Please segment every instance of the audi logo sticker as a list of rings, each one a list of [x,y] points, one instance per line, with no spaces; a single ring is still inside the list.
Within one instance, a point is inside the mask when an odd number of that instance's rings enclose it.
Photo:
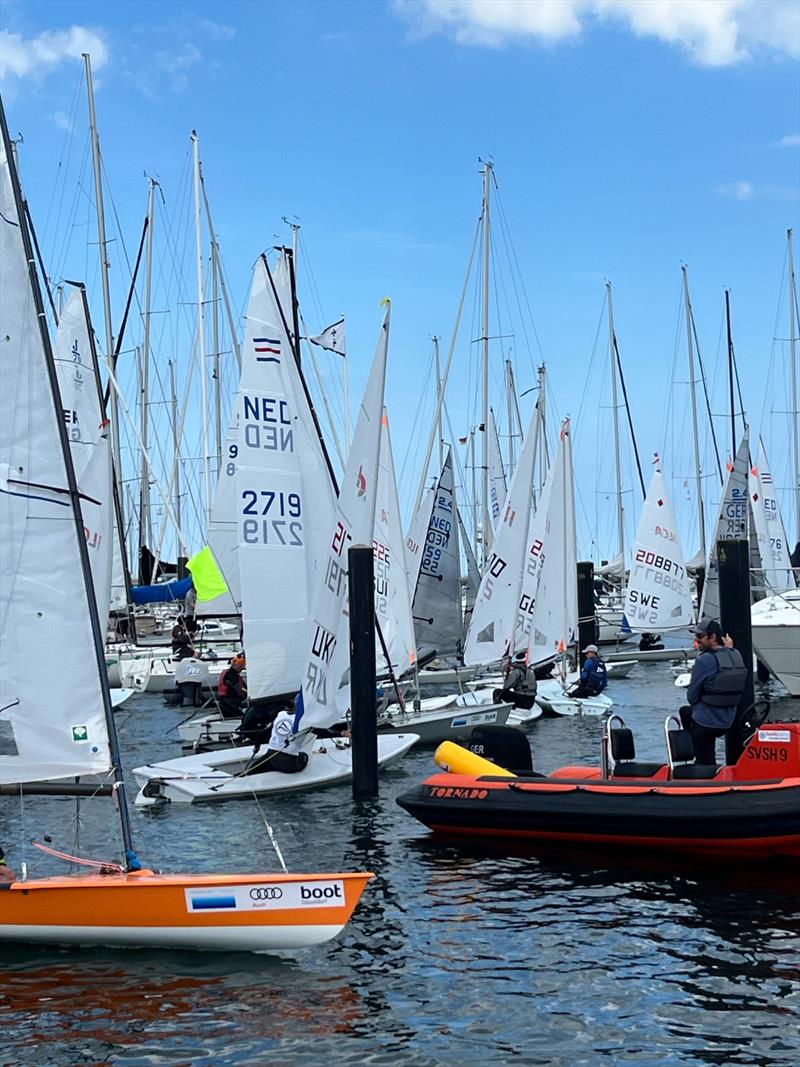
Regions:
[[[283,896],[283,892],[281,888],[277,886],[267,886],[263,887],[255,887],[249,890],[250,899],[259,901],[272,900],[280,900]]]

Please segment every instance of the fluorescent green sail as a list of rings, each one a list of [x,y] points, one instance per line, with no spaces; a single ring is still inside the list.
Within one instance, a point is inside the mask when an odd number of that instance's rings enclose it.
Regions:
[[[191,572],[198,602],[210,601],[228,592],[228,586],[217,564],[216,560],[210,547],[206,546],[188,561],[187,566]]]

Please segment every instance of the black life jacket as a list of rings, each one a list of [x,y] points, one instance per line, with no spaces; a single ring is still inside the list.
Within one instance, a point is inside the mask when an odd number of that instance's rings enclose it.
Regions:
[[[744,691],[747,677],[747,670],[739,650],[724,648],[709,650],[717,660],[717,674],[703,683],[702,702],[710,707],[730,707],[738,703]]]

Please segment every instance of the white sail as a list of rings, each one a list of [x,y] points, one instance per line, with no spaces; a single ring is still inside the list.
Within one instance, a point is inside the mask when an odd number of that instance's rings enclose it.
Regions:
[[[789,555],[789,547],[776,493],[763,442],[760,446],[757,466],[751,469],[749,476],[751,503],[766,585],[768,594],[797,587]]]
[[[384,409],[381,438],[374,541],[375,607],[383,638],[393,669],[401,673],[409,669],[416,660],[416,653],[409,587],[405,567],[405,553],[388,417]],[[379,643],[377,660],[379,673],[383,668],[385,656]]]
[[[236,473],[239,448],[239,415],[237,406],[232,413],[231,422],[225,441],[221,466],[209,520],[207,539],[215,561],[228,589],[225,593],[203,600],[198,593],[196,612],[197,617],[235,616],[241,614],[241,587],[238,554],[238,529],[237,520],[238,506]]]
[[[248,661],[248,692],[252,699],[300,689],[306,658],[307,625],[328,549],[334,503],[331,481],[284,322],[291,322],[291,295],[288,259],[281,255],[272,276],[283,311],[283,318],[262,259],[256,266],[248,309],[238,404],[238,452],[235,457],[239,576],[241,585],[244,643]]]
[[[112,465],[108,426],[101,404],[90,345],[90,329],[81,292],[74,289],[60,317],[53,352],[69,445],[77,480],[82,493],[81,508],[99,618],[104,627],[108,619],[111,599],[113,533]]]
[[[462,638],[462,617],[460,579],[460,561],[456,505],[453,483],[452,455],[449,448],[434,496],[433,505],[424,543],[413,604],[415,631],[418,652],[424,655],[434,650],[439,656],[454,655],[460,653]]]
[[[78,539],[79,533],[68,492],[67,472],[59,440],[59,424],[64,406],[59,397],[57,410],[22,237],[5,145],[0,146],[0,357],[0,743],[0,782],[4,785],[106,772],[111,764],[100,677]]]
[[[346,680],[349,664],[347,555],[350,545],[369,545],[373,544],[383,405],[390,319],[390,310],[388,306],[361,406],[354,435],[324,553],[319,556],[324,568],[319,580],[316,601],[305,646],[307,657],[302,692],[302,727],[331,725],[349,705],[349,685]]]
[[[727,475],[724,483],[713,540],[708,552],[708,561],[699,612],[700,617],[706,616],[718,620],[720,611],[718,565],[716,545],[719,540],[748,539],[748,487],[747,474],[749,466],[749,435],[745,429],[733,463],[729,463]]]
[[[660,470],[655,470],[644,503],[637,531],[627,586],[624,611],[631,630],[637,632],[660,631],[689,626],[692,620],[691,590],[676,522],[666,482]]]
[[[426,536],[435,500],[436,487],[432,486],[426,490],[419,505],[412,518],[405,544],[406,570],[409,588],[413,594],[416,589]]]
[[[577,558],[573,471],[569,423],[565,422],[561,432],[559,449],[548,473],[530,530],[518,620],[516,647],[526,649],[528,663],[540,662],[562,652],[576,639],[578,623],[577,596]]]
[[[493,528],[496,530],[501,517],[506,499],[507,487],[497,428],[493,409],[490,408],[489,417],[488,459],[489,469],[488,475],[489,489],[489,510]]]
[[[536,436],[530,428],[508,493],[502,518],[496,525],[492,551],[484,570],[465,643],[464,662],[469,665],[492,663],[513,652],[528,537],[533,483]]]

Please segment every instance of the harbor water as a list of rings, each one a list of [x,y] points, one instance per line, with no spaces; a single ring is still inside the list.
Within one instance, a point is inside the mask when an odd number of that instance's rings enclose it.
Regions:
[[[789,868],[706,865],[702,861],[577,849],[538,853],[440,843],[396,805],[394,798],[434,770],[431,751],[422,749],[383,773],[379,800],[355,804],[348,785],[312,794],[198,807],[173,805],[153,814],[131,809],[139,856],[149,865],[172,870],[275,870],[278,866],[265,823],[271,824],[290,870],[368,869],[376,873],[346,930],[330,944],[286,956],[3,946],[0,1064],[240,1065],[484,1065],[507,1064],[794,1067],[800,1060],[800,873]],[[81,800],[78,838],[75,799],[0,800],[0,838],[13,866],[25,860],[38,875],[65,869],[24,842],[49,836],[57,848],[110,859],[108,802]],[[667,664],[639,665],[629,679],[611,683],[616,708],[634,730],[640,759],[664,757],[663,719],[681,703]],[[174,728],[187,711],[165,707],[160,696],[135,696],[116,716],[126,768],[179,753]],[[540,719],[529,731],[536,769],[546,772],[565,762],[598,761],[602,723],[596,719]],[[774,699],[772,718],[797,718],[797,701]]]

